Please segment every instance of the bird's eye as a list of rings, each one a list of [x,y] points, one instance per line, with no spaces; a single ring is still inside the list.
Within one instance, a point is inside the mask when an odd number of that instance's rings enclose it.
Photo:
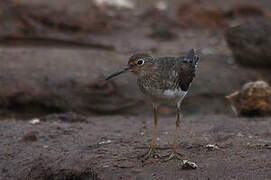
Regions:
[[[137,62],[137,65],[143,65],[144,64],[144,60],[143,59],[139,59]]]

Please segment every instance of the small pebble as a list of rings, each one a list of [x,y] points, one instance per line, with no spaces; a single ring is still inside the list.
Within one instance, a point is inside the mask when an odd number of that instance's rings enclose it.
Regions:
[[[239,137],[243,137],[245,136],[241,133],[243,132],[239,132],[236,136]]]
[[[207,143],[206,148],[210,150],[216,149],[220,149],[219,148],[217,145],[213,144],[208,144]]]
[[[183,163],[182,168],[185,169],[195,169],[199,166],[195,163],[187,160],[183,160]]]
[[[108,144],[112,142],[112,140],[106,140],[102,141],[98,143],[99,145],[104,144]]]
[[[39,124],[40,123],[40,119],[36,118],[31,120],[28,122],[31,124]]]
[[[37,141],[37,136],[34,134],[36,133],[30,132],[28,133],[27,134],[22,137],[24,138],[22,138],[24,142],[32,142]]]
[[[104,168],[108,168],[110,166],[108,165],[103,165]]]
[[[108,5],[120,8],[130,8],[130,9],[134,8],[134,3],[132,1],[128,0],[96,0],[94,1],[98,6],[107,5]]]

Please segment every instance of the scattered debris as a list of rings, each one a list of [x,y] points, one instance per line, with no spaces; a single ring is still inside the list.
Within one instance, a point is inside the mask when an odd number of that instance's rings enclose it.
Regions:
[[[66,122],[81,122],[86,121],[87,118],[85,116],[72,112],[69,112],[65,113],[61,113],[55,114],[51,114],[41,118],[42,121],[46,121],[59,120]]]
[[[25,142],[32,142],[37,141],[37,135],[36,137],[37,132],[30,132],[26,134],[25,134],[22,139],[24,143]]]
[[[271,149],[271,144],[269,143],[260,143],[252,142],[248,142],[247,145],[249,148],[258,148]]]
[[[131,9],[134,8],[134,3],[132,1],[128,0],[95,0],[94,2],[99,6],[106,5],[119,8],[127,8]]]
[[[103,168],[108,168],[109,166],[110,165],[107,164],[103,165]]]
[[[31,124],[39,124],[40,123],[40,119],[36,118],[31,120],[28,122]]]
[[[183,160],[183,163],[182,168],[185,169],[195,169],[199,166],[195,163],[187,160]]]
[[[249,82],[244,85],[242,89],[231,94],[225,97],[229,100],[229,101],[231,105],[232,109],[236,115],[241,116],[246,116],[250,117],[257,116],[266,116],[271,115],[271,87],[266,82],[262,81],[258,81],[254,82]]]
[[[219,149],[219,147],[215,144],[207,144],[206,147],[209,151],[210,150]]]
[[[104,144],[108,144],[112,142],[112,140],[107,139],[109,140],[104,140],[98,143],[100,145]]]
[[[241,132],[240,132],[235,136],[240,137],[244,137],[244,134]]]

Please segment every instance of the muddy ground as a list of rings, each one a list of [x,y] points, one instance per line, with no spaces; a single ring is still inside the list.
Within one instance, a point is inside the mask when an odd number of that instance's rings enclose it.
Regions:
[[[182,169],[182,160],[172,160],[168,162],[161,160],[151,159],[143,163],[137,156],[147,150],[150,140],[153,125],[151,117],[133,116],[113,116],[93,117],[77,122],[66,122],[55,116],[34,125],[26,121],[10,120],[1,121],[1,175],[3,179],[42,179],[167,179],[269,179],[271,175],[270,153],[271,147],[270,118],[236,118],[229,116],[215,115],[207,116],[187,116],[182,119],[178,151],[183,154],[182,158],[196,163],[199,167],[194,170],[188,170]],[[175,129],[175,118],[160,118],[156,141],[158,152],[164,155],[169,153]],[[219,149],[207,149],[208,144],[217,145]]]
[[[166,1],[158,6],[155,0],[146,2],[138,0],[126,7],[115,7],[96,4],[87,0],[81,0],[77,2],[64,0],[60,1],[17,0],[0,2],[0,41],[0,120],[0,180],[23,179],[178,179],[271,179],[271,117],[235,117],[225,96],[241,88],[244,83],[261,79],[271,83],[270,67],[257,67],[238,64],[226,42],[225,33],[226,29],[259,18],[271,19],[271,4],[269,0],[255,1],[246,0],[238,1]],[[105,76],[124,67],[130,55],[136,52],[147,52],[155,56],[165,56],[182,55],[192,48],[197,49],[201,59],[196,77],[187,96],[182,105],[182,117],[178,150],[183,155],[182,159],[194,162],[198,165],[197,169],[183,169],[181,160],[176,159],[166,162],[160,159],[151,159],[143,162],[136,156],[146,151],[150,143],[153,124],[152,108],[138,90],[133,76],[128,74],[107,82],[103,80]],[[163,105],[159,110],[159,119],[156,143],[158,152],[164,155],[170,151],[175,129],[175,105]],[[36,124],[31,120],[39,120]],[[207,147],[215,144],[215,148]]]

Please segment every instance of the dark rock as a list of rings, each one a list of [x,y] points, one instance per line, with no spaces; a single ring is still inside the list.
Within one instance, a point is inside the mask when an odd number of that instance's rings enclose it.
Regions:
[[[106,74],[113,73],[113,67],[117,64],[126,64],[126,60],[124,56],[119,55],[115,53],[105,52],[101,53],[93,51],[86,51],[82,50],[78,55],[74,56],[70,54],[72,58],[67,58],[65,54],[72,51],[77,54],[80,51],[60,50],[66,53],[57,53],[49,52],[45,49],[41,50],[36,49],[32,51],[28,49],[17,52],[11,51],[2,54],[3,65],[0,69],[3,68],[0,73],[0,95],[1,109],[21,113],[32,113],[37,112],[34,117],[40,116],[44,114],[75,112],[104,113],[111,113],[124,112],[128,109],[138,104],[139,92],[131,97],[129,97],[129,92],[137,87],[135,82],[130,88],[126,80],[123,83],[123,78],[128,76],[120,77],[117,83],[113,81],[109,82],[103,80],[103,71],[107,70]],[[72,117],[69,115],[62,114],[62,120],[81,119],[85,118]],[[55,58],[40,58],[45,57],[39,53],[51,54],[50,56]],[[17,57],[10,56],[10,52]],[[123,63],[116,62],[121,59]],[[31,54],[32,58],[27,56]],[[35,61],[30,60],[35,58]],[[50,117],[45,118],[50,120]],[[12,64],[16,61],[18,63]]]
[[[238,63],[249,66],[259,66],[264,67],[268,66],[271,67],[271,50],[270,52],[271,44],[271,20],[269,19],[257,18],[245,24],[236,27],[232,27],[227,29],[225,35],[227,42],[233,53],[235,59]]]
[[[50,3],[46,3],[42,5],[33,3],[5,2],[1,2],[0,7],[0,21],[1,25],[0,34],[1,43],[8,44],[12,41],[11,45],[20,44],[23,42],[40,44],[42,42],[48,45],[58,44],[59,45],[81,47],[88,47],[109,50],[113,50],[114,47],[93,42],[88,38],[82,38],[82,34],[86,35],[88,34],[110,32],[113,28],[113,18],[106,14],[93,4],[95,3],[87,2],[89,9],[82,8],[79,13],[74,13],[78,11],[67,10],[63,8],[57,8],[57,5]]]

